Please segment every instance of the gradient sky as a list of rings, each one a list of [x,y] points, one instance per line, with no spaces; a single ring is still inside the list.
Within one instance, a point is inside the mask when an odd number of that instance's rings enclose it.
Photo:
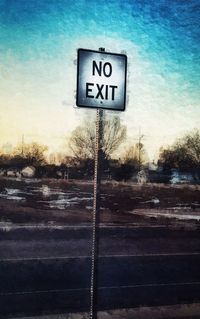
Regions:
[[[172,143],[175,138],[194,128],[200,128],[200,110],[199,106],[200,94],[200,0],[135,0],[127,1],[55,0],[0,0],[0,146],[6,142],[15,144],[20,142],[23,134],[27,143],[33,140],[44,143],[50,147],[50,151],[63,149],[65,139],[84,117],[95,118],[95,110],[75,109],[77,48],[96,49],[103,46],[108,52],[126,53],[128,57],[128,100],[125,113],[120,113],[121,121],[127,126],[130,144],[138,137],[139,127],[144,137],[143,141],[151,158],[155,157],[160,146]],[[116,112],[106,111],[111,117]]]

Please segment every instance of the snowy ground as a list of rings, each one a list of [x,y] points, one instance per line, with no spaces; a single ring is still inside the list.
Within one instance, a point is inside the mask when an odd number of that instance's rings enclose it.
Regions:
[[[93,201],[93,181],[74,181],[68,182],[64,180],[15,179],[0,178],[0,210],[1,214],[0,223],[17,223],[36,224],[47,223],[58,224],[66,221],[69,223],[87,223],[91,222],[91,216]],[[130,183],[104,182],[101,187],[101,200],[100,205],[101,209],[100,220],[104,223],[112,223],[119,222],[124,224],[138,222],[144,222],[144,219],[150,223],[155,223],[155,219],[161,221],[161,219],[169,220],[170,219],[182,221],[186,221],[191,220],[199,222],[200,218],[200,185],[181,185],[149,184],[141,185]]]

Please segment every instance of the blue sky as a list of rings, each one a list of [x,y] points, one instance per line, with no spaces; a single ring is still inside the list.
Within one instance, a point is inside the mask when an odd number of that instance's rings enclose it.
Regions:
[[[72,108],[75,104],[76,72],[76,51],[79,47],[91,49],[105,47],[107,51],[119,53],[124,51],[128,57],[128,100],[126,113],[120,115],[123,123],[127,125],[130,142],[138,133],[139,127],[146,137],[146,146],[152,159],[162,144],[171,143],[178,136],[195,127],[199,128],[200,110],[199,106],[200,42],[200,0],[175,0],[169,1],[165,0],[97,1],[42,0],[0,0],[0,125],[0,145],[8,141],[14,144],[20,141],[22,133],[27,140],[36,139],[47,144],[50,148],[55,149],[55,137],[58,150],[63,144],[64,137],[68,135],[84,116],[95,116],[93,111]]]

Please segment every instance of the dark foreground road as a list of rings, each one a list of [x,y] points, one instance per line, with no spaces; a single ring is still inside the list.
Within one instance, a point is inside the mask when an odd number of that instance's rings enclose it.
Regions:
[[[100,310],[122,308],[131,308],[139,306],[154,306],[200,302],[200,259],[199,230],[168,229],[161,227],[154,228],[122,227],[112,227],[108,226],[101,229],[100,240],[98,307]],[[0,318],[10,318],[14,316],[50,313],[88,311],[90,294],[90,250],[91,230],[89,226],[56,229],[34,228],[11,229],[9,232],[1,231],[0,262]]]

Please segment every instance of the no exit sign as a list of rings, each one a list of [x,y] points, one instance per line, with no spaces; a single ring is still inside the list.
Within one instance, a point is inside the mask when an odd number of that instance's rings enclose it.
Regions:
[[[82,49],[78,49],[78,59],[77,82],[77,91],[76,102],[77,106],[82,107],[100,108],[118,111],[125,111],[126,95],[126,84],[127,62],[127,56],[123,54],[119,54],[97,51]]]

